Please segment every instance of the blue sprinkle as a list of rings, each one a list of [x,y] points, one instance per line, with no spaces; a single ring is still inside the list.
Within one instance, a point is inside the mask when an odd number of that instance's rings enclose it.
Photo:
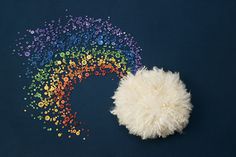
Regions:
[[[103,40],[98,40],[98,45],[103,45]]]

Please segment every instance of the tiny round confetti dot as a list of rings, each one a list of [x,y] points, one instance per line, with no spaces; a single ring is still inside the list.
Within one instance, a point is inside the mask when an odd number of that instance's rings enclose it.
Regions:
[[[46,115],[48,116],[45,116],[45,120],[47,121],[50,120],[50,116]]]

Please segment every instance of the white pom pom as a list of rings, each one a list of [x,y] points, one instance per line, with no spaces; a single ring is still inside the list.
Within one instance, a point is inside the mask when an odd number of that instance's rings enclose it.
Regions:
[[[128,75],[121,80],[118,88],[115,92],[113,97],[115,106],[111,113],[117,116],[119,121],[120,125],[125,125],[129,132],[129,133],[140,136],[144,139],[160,137],[165,137],[169,135],[174,134],[175,131],[180,132],[185,128],[188,123],[188,121],[192,107],[190,100],[190,93],[187,92],[185,86],[179,77],[179,73],[166,72],[161,69],[154,67],[153,70],[146,70],[145,68],[138,70],[135,75],[131,74]]]

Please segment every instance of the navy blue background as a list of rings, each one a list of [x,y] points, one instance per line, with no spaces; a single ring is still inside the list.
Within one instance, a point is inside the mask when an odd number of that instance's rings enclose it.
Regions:
[[[236,2],[232,0],[155,0],[151,1],[145,0],[58,0],[0,0],[0,67],[1,91],[0,111],[1,116],[0,127],[0,157],[94,157],[98,156],[105,157],[172,157],[179,156],[183,157],[218,156],[231,157],[236,156],[235,148],[236,144],[235,132],[236,128],[235,122],[236,118],[235,89],[235,82],[236,76],[235,72],[236,46]],[[72,95],[73,107],[82,113],[91,129],[90,137],[84,142],[77,138],[69,140],[57,138],[55,134],[41,130],[40,122],[31,119],[22,111],[24,107],[21,91],[22,83],[18,78],[18,74],[22,71],[19,59],[11,54],[11,46],[17,37],[17,32],[30,28],[35,28],[41,25],[44,21],[56,19],[65,14],[65,9],[74,16],[89,16],[99,18],[110,16],[112,22],[123,30],[132,34],[143,49],[141,56],[143,64],[150,68],[154,66],[174,71],[179,71],[184,82],[192,94],[192,101],[194,108],[189,124],[182,135],[176,134],[165,139],[160,139],[143,141],[139,138],[128,134],[127,130],[123,127],[118,125],[116,118],[108,112],[113,105],[110,98],[118,85],[118,80],[112,81],[110,77],[100,78],[92,78],[77,87]]]

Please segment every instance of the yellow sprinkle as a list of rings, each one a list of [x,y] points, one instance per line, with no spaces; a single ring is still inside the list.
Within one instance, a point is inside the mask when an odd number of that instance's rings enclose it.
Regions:
[[[50,91],[54,91],[55,88],[51,86]]]
[[[79,129],[76,133],[77,137],[78,136],[80,135],[80,131]]]
[[[71,59],[69,62],[70,65],[73,65],[74,63]]]
[[[90,56],[89,54],[87,57],[88,60],[92,58],[91,54]]]
[[[58,133],[58,137],[61,137],[62,135],[62,133]]]
[[[51,120],[56,121],[57,118],[55,117]]]
[[[48,85],[45,85],[44,88],[46,90],[50,89],[49,88]]]
[[[43,102],[39,102],[38,105],[41,109],[44,105],[44,103]]]
[[[87,61],[86,60],[82,60],[82,65],[86,65],[87,63]]]
[[[110,61],[115,62],[115,58],[113,56],[110,60]]]
[[[59,66],[62,62],[61,61],[57,61],[57,63]]]
[[[48,116],[45,116],[45,120],[47,121],[50,120],[50,116],[46,115]]]

